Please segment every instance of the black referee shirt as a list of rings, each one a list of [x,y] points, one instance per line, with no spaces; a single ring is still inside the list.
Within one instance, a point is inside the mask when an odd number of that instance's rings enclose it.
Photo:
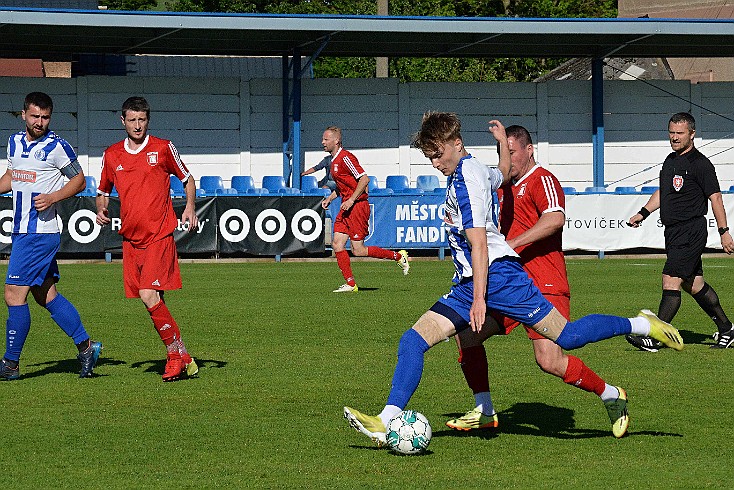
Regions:
[[[708,210],[708,198],[713,194],[721,191],[714,167],[710,160],[694,147],[692,150],[679,157],[674,151],[668,155],[663,164],[660,174],[660,217],[663,225],[667,226],[687,221],[696,217],[705,216]]]

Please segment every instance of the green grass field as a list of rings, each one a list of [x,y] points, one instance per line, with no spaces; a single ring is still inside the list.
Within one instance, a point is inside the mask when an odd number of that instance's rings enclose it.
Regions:
[[[75,348],[43,309],[32,303],[33,324],[21,361],[21,380],[0,385],[3,408],[0,485],[10,488],[210,488],[214,487],[319,488],[680,488],[729,487],[734,443],[728,422],[734,410],[734,351],[709,350],[714,325],[687,295],[675,322],[688,344],[683,352],[641,353],[617,337],[573,352],[609,382],[627,388],[631,421],[628,437],[613,439],[605,409],[597,397],[568,386],[536,368],[529,341],[521,331],[488,341],[493,397],[501,418],[499,434],[454,433],[443,425],[446,419],[472,408],[473,398],[463,382],[453,341],[437,346],[427,354],[423,381],[409,406],[427,415],[435,432],[427,455],[406,458],[373,448],[369,440],[349,427],[342,417],[343,404],[376,414],[383,406],[389,389],[399,336],[448,288],[452,270],[451,261],[415,261],[407,278],[390,262],[356,262],[353,267],[361,289],[357,294],[332,295],[331,290],[342,282],[335,262],[233,263],[182,264],[184,290],[171,292],[166,299],[200,368],[200,378],[165,384],[161,382],[164,350],[140,301],[123,299],[120,264],[62,264],[59,290],[77,306],[91,334],[105,345],[94,379],[79,380]],[[572,259],[567,260],[572,286],[572,316],[596,312],[635,316],[640,308],[658,309],[662,259]],[[734,316],[733,260],[705,259],[706,277],[717,290],[726,309]]]

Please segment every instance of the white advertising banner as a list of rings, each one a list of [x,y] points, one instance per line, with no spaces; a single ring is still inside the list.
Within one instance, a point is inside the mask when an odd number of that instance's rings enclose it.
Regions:
[[[566,195],[566,223],[563,235],[563,250],[614,251],[638,248],[664,249],[663,227],[659,220],[659,210],[652,213],[639,228],[630,228],[626,223],[648,200],[651,195],[584,194],[586,195]],[[707,247],[722,249],[716,223],[709,204],[708,223],[708,236]],[[724,194],[724,203],[730,225],[734,223],[734,195]]]

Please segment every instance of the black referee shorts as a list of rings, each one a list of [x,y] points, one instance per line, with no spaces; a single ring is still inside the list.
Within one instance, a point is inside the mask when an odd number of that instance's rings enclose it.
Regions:
[[[706,245],[708,235],[706,217],[698,217],[688,221],[665,227],[664,234],[667,259],[663,268],[662,274],[680,278],[687,282],[692,280],[699,275],[703,275],[702,262],[701,257]]]

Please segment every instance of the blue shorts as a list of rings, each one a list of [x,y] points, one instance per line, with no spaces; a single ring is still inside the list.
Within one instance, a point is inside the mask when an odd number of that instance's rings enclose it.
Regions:
[[[58,266],[55,258],[60,246],[60,235],[55,233],[12,234],[12,248],[7,271],[6,284],[24,286],[40,286],[48,278],[53,278],[56,283],[59,278]]]
[[[547,316],[553,308],[552,304],[546,299],[528,276],[517,259],[511,258],[501,258],[490,263],[486,296],[486,302],[487,308],[528,326],[534,325]],[[473,300],[473,278],[467,278],[452,287],[450,292],[439,299],[431,310],[443,315],[453,322],[457,332],[469,327],[469,314]],[[455,315],[446,311],[446,307],[454,311]]]

